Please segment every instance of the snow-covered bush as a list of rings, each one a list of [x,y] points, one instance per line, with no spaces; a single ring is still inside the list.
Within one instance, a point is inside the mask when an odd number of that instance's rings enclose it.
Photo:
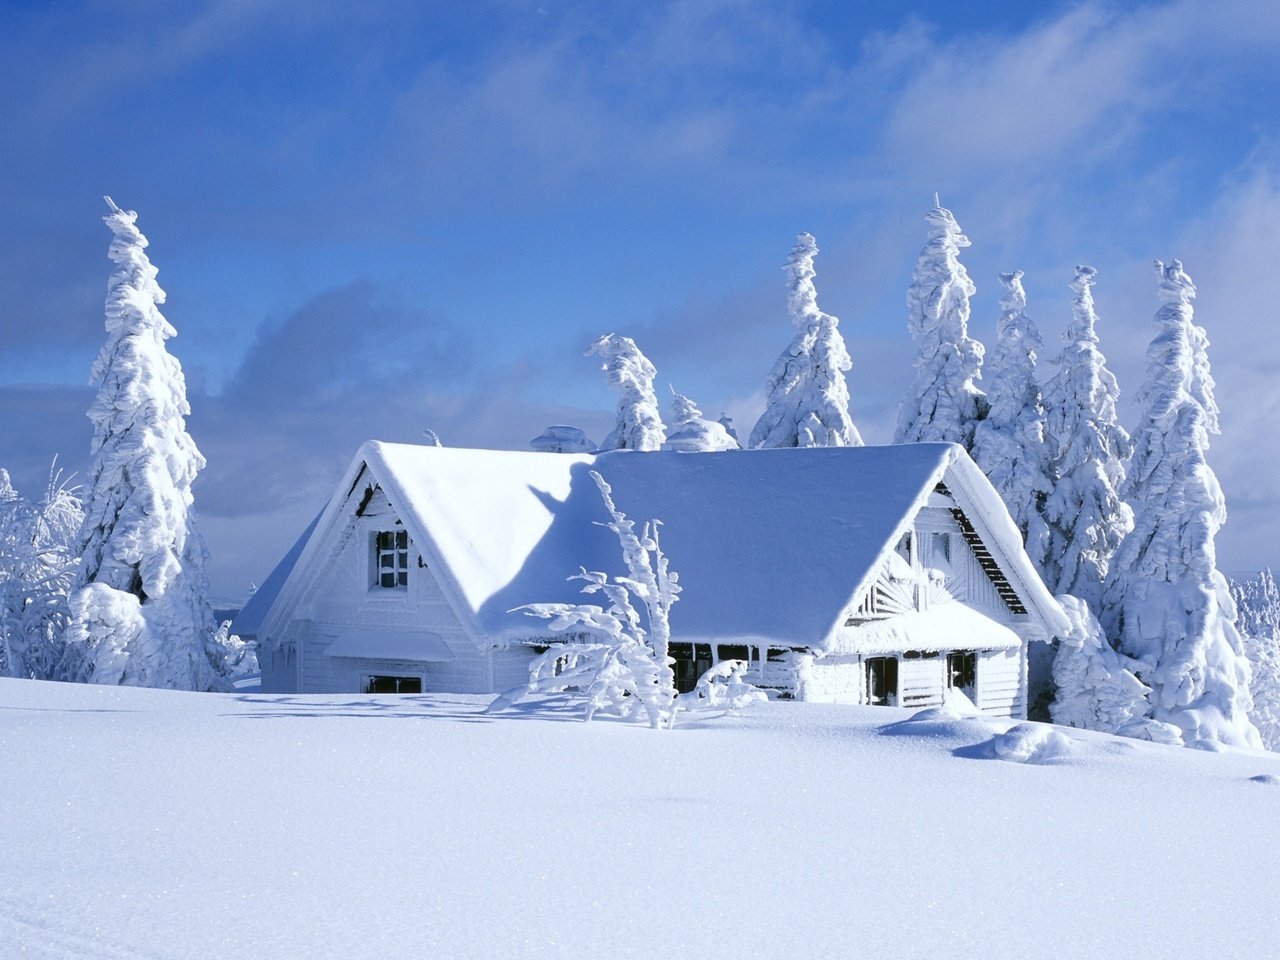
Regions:
[[[669,418],[669,428],[662,449],[686,452],[710,452],[739,449],[737,441],[729,435],[722,423],[705,419],[701,411],[690,398],[672,390],[673,396]]]
[[[45,493],[39,502],[30,502],[15,491],[5,470],[0,469],[0,675],[28,678],[58,680],[67,678],[63,636],[68,616],[67,597],[75,581],[78,564],[78,534],[83,515],[78,489],[60,480],[60,474],[52,467]]]
[[[853,367],[836,318],[818,308],[813,261],[818,251],[813,235],[801,233],[786,265],[789,313],[796,329],[792,342],[775,363],[766,381],[766,408],[751,433],[748,447],[861,446],[863,441],[849,414],[849,394],[844,375]]]
[[[176,332],[157,307],[166,300],[145,250],[149,243],[136,226],[137,213],[120,209],[106,197],[110,213],[104,219],[114,236],[108,256],[116,265],[109,281],[106,302],[107,339],[91,372],[99,393],[87,413],[94,426],[91,467],[80,538],[83,545],[78,582],[83,595],[73,598],[73,614],[88,618],[67,635],[83,645],[84,677],[95,681],[200,690],[230,689],[221,668],[224,658],[214,645],[217,626],[208,599],[207,550],[195,524],[191,483],[206,463],[186,429],[185,417],[190,413],[181,366],[164,345]],[[122,631],[118,637],[106,633],[114,623]]]
[[[1151,687],[1152,719],[1181,728],[1184,741],[1261,746],[1260,736],[1250,720],[1250,668],[1235,621],[1235,608],[1225,579],[1216,567],[1215,538],[1226,518],[1225,498],[1206,457],[1210,435],[1219,429],[1204,330],[1193,323],[1194,286],[1178,260],[1169,265],[1156,261],[1161,307],[1155,318],[1159,330],[1148,351],[1148,373],[1138,396],[1144,413],[1132,439],[1134,450],[1123,495],[1135,512],[1134,527],[1117,550],[1106,588],[1103,623],[1122,651],[1141,663],[1140,678]]]
[[[1269,568],[1261,571],[1258,576],[1242,583],[1231,582],[1231,594],[1238,610],[1237,625],[1241,632],[1252,673],[1250,691],[1253,703],[1250,717],[1259,731],[1264,745],[1269,750],[1280,751],[1280,591]]]
[[[1069,737],[1047,725],[1035,723],[1025,723],[1016,725],[993,738],[989,745],[992,757],[1009,762],[1036,765],[1046,764],[1069,758],[1076,753],[1076,745]]]
[[[893,442],[954,441],[971,450],[976,424],[987,416],[986,398],[976,382],[980,379],[984,349],[982,344],[968,336],[969,299],[977,290],[959,260],[959,250],[970,245],[950,211],[941,207],[935,196],[935,206],[926,217],[929,227],[928,239],[918,259],[907,296],[909,311],[908,328],[916,344],[915,379],[901,406]]]
[[[1065,347],[1053,361],[1058,370],[1043,389],[1049,467],[1054,489],[1043,507],[1050,531],[1050,547],[1040,558],[1042,575],[1052,591],[1084,598],[1095,615],[1101,615],[1103,586],[1115,551],[1133,525],[1132,511],[1118,493],[1126,477],[1125,463],[1131,452],[1130,436],[1119,423],[1117,407],[1119,388],[1099,348],[1092,288],[1096,271],[1090,266],[1077,266],[1075,277],[1070,286],[1074,293],[1072,321],[1064,334]]]
[[[1057,693],[1049,709],[1053,721],[1063,725],[1114,733],[1133,721],[1145,717],[1151,708],[1147,700],[1149,688],[1139,681],[1130,668],[1134,665],[1111,648],[1097,619],[1083,599],[1068,595],[1059,595],[1057,599],[1070,623],[1069,632],[1060,639],[1053,665],[1053,676]]]
[[[657,371],[631,338],[614,334],[599,337],[588,349],[587,355],[596,354],[603,358],[602,369],[606,372],[608,383],[620,392],[615,427],[605,438],[600,447],[601,451],[618,450],[658,451],[666,437],[653,384]]]
[[[1037,353],[1042,344],[1036,326],[1025,314],[1026,298],[1021,281],[1021,270],[999,275],[1007,293],[1001,301],[1002,313],[997,325],[997,343],[987,363],[989,413],[975,428],[973,458],[991,481],[1023,535],[1028,555],[1042,568],[1050,535],[1042,514],[1044,502],[1053,489],[1048,474],[1045,438],[1045,413],[1035,375]]]
[[[539,436],[530,441],[530,447],[535,451],[549,453],[590,453],[596,449],[595,445],[587,436],[583,430],[575,426],[563,425],[553,425],[547,427]]]
[[[681,712],[734,713],[756,702],[765,702],[769,699],[764,692],[744,679],[748,669],[747,662],[740,660],[724,660],[707,670],[698,680],[693,691],[680,695],[679,708]]]
[[[587,718],[602,710],[627,718],[644,716],[655,729],[673,725],[677,697],[668,649],[670,637],[669,610],[679,598],[678,576],[661,550],[658,533],[660,521],[650,521],[637,536],[633,522],[615,506],[610,486],[598,472],[590,471],[612,521],[603,524],[618,537],[628,574],[610,579],[606,573],[583,569],[568,579],[584,581],[583,594],[602,594],[609,604],[531,603],[515,609],[550,621],[549,628],[555,634],[571,632],[597,639],[600,643],[555,645],[534,662],[528,686],[502,696],[490,709],[503,707],[529,694],[562,692],[575,688],[588,699]],[[633,599],[645,610],[643,618]]]
[[[153,679],[166,668],[161,661],[159,644],[147,637],[148,625],[142,613],[141,604],[136,595],[95,581],[72,593],[69,601],[71,620],[66,632],[67,643],[82,645],[80,680],[110,685],[162,686]]]

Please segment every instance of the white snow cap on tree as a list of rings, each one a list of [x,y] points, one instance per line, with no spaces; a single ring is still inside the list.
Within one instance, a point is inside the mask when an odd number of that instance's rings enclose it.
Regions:
[[[1086,600],[1095,615],[1102,616],[1103,587],[1116,549],[1133,526],[1132,511],[1118,493],[1126,478],[1125,463],[1131,452],[1130,437],[1117,419],[1118,385],[1100,350],[1092,290],[1097,272],[1091,266],[1078,266],[1070,286],[1074,294],[1072,320],[1063,336],[1065,347],[1053,361],[1058,370],[1043,389],[1049,473],[1055,486],[1043,509],[1050,528],[1050,544],[1040,571],[1050,589]]]
[[[909,311],[908,328],[916,344],[915,379],[901,406],[893,442],[947,441],[960,443],[971,450],[976,424],[986,416],[986,399],[979,386],[984,349],[982,344],[968,336],[969,299],[977,290],[959,259],[960,249],[971,245],[954,218],[935,197],[935,206],[925,218],[929,225],[928,239],[919,257],[907,295]]]
[[[1215,536],[1226,518],[1225,498],[1206,458],[1210,432],[1216,432],[1217,416],[1204,331],[1193,324],[1194,285],[1177,260],[1168,266],[1156,260],[1162,306],[1156,315],[1158,333],[1147,351],[1148,371],[1138,397],[1144,411],[1133,438],[1134,452],[1123,494],[1135,511],[1135,525],[1117,551],[1106,589],[1104,622],[1124,653],[1142,663],[1139,675],[1151,688],[1152,718],[1181,728],[1185,742],[1203,741],[1261,747],[1260,735],[1250,720],[1250,668],[1235,621],[1236,611],[1225,579],[1216,567]]]
[[[699,409],[691,399],[671,388],[673,396],[669,415],[670,427],[663,449],[687,452],[710,452],[739,449],[739,445],[720,422],[706,420]]]
[[[1022,272],[999,274],[1007,293],[1001,301],[1002,313],[997,325],[998,341],[989,362],[988,416],[976,426],[973,450],[974,459],[988,476],[1024,537],[1028,554],[1041,568],[1048,548],[1049,532],[1042,515],[1043,503],[1053,489],[1047,471],[1044,409],[1035,375],[1037,352],[1042,345],[1037,328],[1025,313],[1026,297],[1021,282]]]
[[[587,355],[596,354],[603,358],[602,369],[606,371],[608,383],[619,391],[616,425],[601,444],[600,451],[618,450],[659,451],[666,437],[653,384],[657,371],[631,338],[610,333],[595,340],[587,351]]]
[[[148,242],[135,225],[137,213],[120,209],[106,197],[110,213],[103,219],[114,235],[108,254],[116,266],[109,280],[106,307],[107,339],[91,371],[99,394],[87,413],[94,426],[91,469],[81,539],[84,545],[78,582],[84,587],[72,601],[74,615],[67,640],[85,644],[85,678],[97,682],[201,690],[228,690],[215,640],[217,625],[207,598],[206,547],[195,526],[191,485],[205,461],[184,426],[189,410],[181,367],[164,345],[176,332],[157,308],[166,299],[145,252]],[[119,627],[117,635],[106,636],[113,623]]]
[[[838,327],[839,320],[818,308],[813,261],[819,250],[813,235],[800,233],[786,265],[789,312],[796,329],[792,342],[775,363],[766,381],[766,408],[750,435],[748,447],[862,446],[863,441],[850,416],[848,388],[844,376],[853,365]]]
[[[547,427],[540,435],[530,441],[531,448],[537,452],[560,453],[592,453],[596,448],[594,444],[580,428],[567,425],[553,425]]]

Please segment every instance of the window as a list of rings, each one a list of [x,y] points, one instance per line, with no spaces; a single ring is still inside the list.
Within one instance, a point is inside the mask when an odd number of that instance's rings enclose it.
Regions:
[[[676,690],[680,693],[692,691],[696,686],[697,681],[712,665],[711,645],[707,644],[669,643],[668,654],[675,661],[672,665]]]
[[[976,687],[976,653],[972,651],[951,652],[947,656],[947,688],[960,690],[973,699]]]
[[[409,564],[409,541],[407,531],[396,530],[379,532],[375,535],[374,566],[375,575],[374,579],[375,585],[384,588],[407,587]]]
[[[951,562],[951,535],[946,532],[935,532],[930,534],[931,546],[931,564],[936,567],[944,567]]]
[[[895,547],[896,553],[909,564],[913,561],[911,556],[912,548],[912,532],[904,532]]]
[[[894,657],[872,657],[865,660],[867,703],[873,705],[891,706],[896,705],[898,692],[898,660]]]
[[[380,676],[369,676],[363,692],[373,694],[422,694],[422,678],[417,676],[396,676],[378,675]]]

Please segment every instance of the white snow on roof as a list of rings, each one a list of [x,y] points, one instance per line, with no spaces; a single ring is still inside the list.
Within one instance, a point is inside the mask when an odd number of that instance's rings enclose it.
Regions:
[[[860,653],[898,653],[911,650],[932,651],[959,649],[1016,649],[1022,642],[1013,630],[958,602],[945,602],[926,611],[909,611],[884,620],[867,622],[856,628],[842,628],[837,631],[835,648],[852,647],[855,642]]]
[[[360,456],[398,509],[416,544],[457,599],[474,615],[481,635],[513,639],[538,634],[540,624],[510,610],[523,604],[548,601],[589,602],[567,578],[581,567],[625,574],[615,536],[592,522],[608,519],[589,471],[597,469],[613,487],[615,502],[632,520],[662,519],[661,542],[685,590],[671,614],[674,640],[708,638],[816,645],[827,639],[887,544],[910,519],[960,451],[948,443],[875,447],[732,451],[720,453],[613,452],[592,457],[373,443],[363,446]]]
[[[329,657],[399,660],[421,662],[447,662],[454,659],[454,654],[442,637],[432,632],[366,629],[345,631],[327,648],[326,653]]]
[[[255,636],[259,633],[264,621],[317,526],[325,511],[321,511],[311,521],[290,549],[246,602],[233,619],[231,633],[242,637]]]

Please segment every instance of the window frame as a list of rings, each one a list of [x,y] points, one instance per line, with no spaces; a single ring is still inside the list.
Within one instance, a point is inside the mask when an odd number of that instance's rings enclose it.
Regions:
[[[405,591],[408,587],[412,541],[403,527],[398,525],[394,529],[373,531],[371,538],[369,588],[374,591]]]

